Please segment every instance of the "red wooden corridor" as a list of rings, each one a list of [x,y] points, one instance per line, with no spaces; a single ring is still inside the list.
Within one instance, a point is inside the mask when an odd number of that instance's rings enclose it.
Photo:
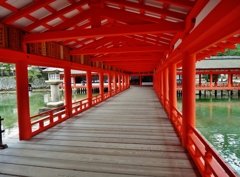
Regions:
[[[44,131],[76,115],[130,88],[130,76],[153,75],[153,88],[168,116],[178,133],[182,147],[187,149],[202,176],[236,176],[233,172],[197,131],[195,124],[196,119],[195,110],[195,85],[196,61],[203,60],[207,57],[223,51],[227,48],[233,49],[240,40],[240,0],[235,0],[108,0],[0,0],[0,62],[11,63],[15,64],[16,70],[16,81],[18,110],[19,140],[29,140],[35,136],[44,136]],[[64,72],[64,81],[65,103],[63,107],[52,110],[42,115],[30,116],[30,110],[28,90],[28,65],[63,68]],[[86,72],[86,79],[87,99],[72,103],[71,70],[82,70]],[[182,67],[182,74],[183,80],[182,89],[183,95],[182,100],[182,113],[177,110],[177,92],[176,75],[178,67]],[[92,96],[92,72],[99,74],[99,85],[100,95]],[[104,76],[108,76],[108,92],[104,93]]]

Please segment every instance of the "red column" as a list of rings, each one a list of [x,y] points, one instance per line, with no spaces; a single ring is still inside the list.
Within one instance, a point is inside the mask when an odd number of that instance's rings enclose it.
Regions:
[[[142,86],[142,77],[143,76],[139,75],[139,85]]]
[[[116,74],[115,75],[114,73],[113,78],[114,91],[115,95],[117,92],[117,87]]]
[[[187,146],[187,136],[188,126],[191,125],[195,129],[196,113],[195,88],[195,82],[196,64],[195,66],[196,60],[196,55],[193,55],[189,56],[188,54],[184,54],[182,63],[183,67],[182,72],[183,81],[182,92],[183,92],[182,99],[182,114],[183,118],[182,123],[182,146],[185,147]]]
[[[169,100],[169,96],[168,83],[168,69],[164,69],[163,73],[164,71],[163,76],[163,84],[164,82],[163,86],[163,90],[164,102],[166,99]]]
[[[28,75],[27,62],[25,61],[18,61],[16,64],[16,83],[17,97],[18,117],[19,137],[20,140],[27,140],[31,138],[31,128],[30,111],[29,102],[28,83]]]
[[[71,79],[71,69],[69,68],[64,68],[64,82],[65,100],[66,108],[68,116],[69,117],[73,116],[72,115],[72,94]]]
[[[232,84],[232,74],[230,73],[228,73],[228,87],[230,88]]]
[[[92,105],[92,75],[91,71],[87,71],[86,74],[87,78],[86,76],[87,82],[87,95],[89,106],[90,108]]]
[[[120,79],[121,81],[120,74],[118,74],[118,89],[117,89],[119,93],[120,91],[121,87],[121,83]]]
[[[199,74],[199,85],[201,88],[201,74]]]
[[[102,72],[100,72],[99,75],[99,89],[101,97],[102,102],[104,99],[104,77]]]
[[[111,98],[112,95],[112,82],[111,73],[108,73],[108,91],[110,95]]]
[[[163,70],[161,70],[160,73],[160,97],[162,102],[163,100],[162,101],[163,96],[163,92],[164,94],[163,89]],[[162,104],[164,104],[163,101]]]
[[[169,72],[169,95],[170,111],[170,115],[172,119],[172,109],[171,109],[172,107],[176,108],[177,106],[177,93],[176,78],[176,64],[172,64],[170,67]]]
[[[210,73],[210,88],[212,88],[212,73]]]

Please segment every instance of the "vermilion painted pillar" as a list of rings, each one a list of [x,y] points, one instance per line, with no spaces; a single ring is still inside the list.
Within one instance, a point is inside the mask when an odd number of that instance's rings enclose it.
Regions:
[[[196,55],[191,55],[190,57],[187,53],[183,55],[182,68],[182,75],[183,79],[182,90],[182,114],[183,118],[182,123],[182,146],[185,147],[187,146],[187,138],[188,126],[191,125],[194,129],[196,126],[196,110],[195,91],[195,85],[196,61]]]
[[[112,95],[112,82],[111,73],[108,73],[108,91],[110,95],[111,97]]]
[[[212,73],[210,73],[210,88],[212,88]]]
[[[232,74],[230,73],[228,73],[228,87],[231,87],[232,83]]]
[[[160,96],[162,102],[163,100],[162,101],[163,96],[163,70],[161,70],[160,73]],[[162,103],[163,105],[163,102]]]
[[[91,71],[87,71],[86,73],[87,85],[87,95],[89,106],[90,108],[92,105],[92,75]]]
[[[121,81],[120,74],[118,74],[118,89],[117,89],[119,93],[121,90]]]
[[[18,61],[16,64],[16,83],[17,97],[18,117],[19,137],[20,140],[29,140],[31,137],[31,129],[30,110],[29,102],[28,83],[28,75],[27,62],[25,61]]]
[[[172,119],[172,109],[171,109],[172,107],[177,108],[177,93],[176,78],[176,64],[172,64],[169,69],[169,95],[170,111],[170,115]]]
[[[199,85],[201,88],[201,74],[199,74]]]
[[[116,95],[117,92],[117,87],[116,74],[113,75],[113,79],[114,91]]]
[[[142,86],[142,77],[143,76],[139,75],[139,85]]]
[[[164,69],[163,73],[164,71],[163,76],[163,85],[164,83],[163,87],[163,91],[164,101],[169,100],[169,96],[168,83],[168,69]],[[164,105],[165,107],[165,102]]]
[[[104,77],[102,72],[100,72],[99,75],[99,89],[101,97],[102,102],[104,99]]]
[[[71,69],[69,68],[64,68],[64,84],[65,88],[64,86],[65,97],[65,101],[68,117],[71,117],[72,115],[72,95],[71,80]]]

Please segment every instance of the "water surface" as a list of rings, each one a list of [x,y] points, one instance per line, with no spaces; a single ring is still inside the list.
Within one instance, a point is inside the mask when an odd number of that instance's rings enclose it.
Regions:
[[[201,98],[197,98],[196,105],[196,117],[197,119],[196,124],[197,128],[201,133],[214,147],[229,164],[240,174],[240,98],[234,97],[203,97]],[[181,111],[182,104],[181,106],[181,100],[178,100],[178,107]]]

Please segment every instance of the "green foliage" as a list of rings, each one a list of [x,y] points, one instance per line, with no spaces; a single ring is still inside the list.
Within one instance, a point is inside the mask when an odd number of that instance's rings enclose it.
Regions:
[[[42,76],[41,70],[37,67],[29,67],[28,71],[28,75],[29,83],[32,83],[34,79],[41,78]]]
[[[220,53],[220,52],[216,55],[221,56],[240,56],[240,44],[236,44],[236,48],[232,50],[233,49],[226,49],[224,53]]]
[[[14,71],[15,65],[14,64],[4,63],[0,63],[0,76],[9,76],[14,75]]]

